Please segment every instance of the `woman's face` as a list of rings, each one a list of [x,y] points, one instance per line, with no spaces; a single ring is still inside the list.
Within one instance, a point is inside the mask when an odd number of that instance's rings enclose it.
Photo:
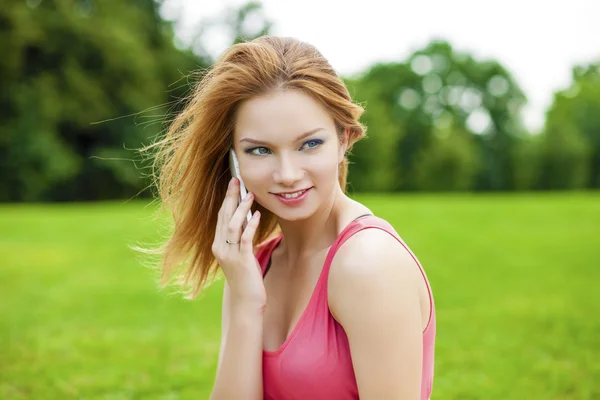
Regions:
[[[241,176],[249,192],[254,193],[257,202],[280,218],[291,221],[305,219],[330,202],[339,186],[338,179],[338,165],[343,159],[346,147],[340,144],[333,119],[317,101],[299,91],[287,90],[272,92],[249,100],[241,104],[237,113],[234,135],[234,147],[239,160]],[[282,193],[292,194],[285,198]]]

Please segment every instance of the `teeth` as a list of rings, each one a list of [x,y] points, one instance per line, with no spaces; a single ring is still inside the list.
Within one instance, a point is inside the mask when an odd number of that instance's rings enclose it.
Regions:
[[[280,196],[285,198],[290,199],[296,198],[305,192],[306,191],[302,191],[298,192],[290,194],[281,194]]]

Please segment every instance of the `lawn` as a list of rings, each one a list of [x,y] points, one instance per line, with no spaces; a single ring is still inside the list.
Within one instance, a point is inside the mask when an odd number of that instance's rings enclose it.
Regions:
[[[600,193],[566,193],[556,194],[355,196],[380,216],[390,221],[423,263],[433,286],[438,316],[435,381],[432,399],[600,399],[600,296],[596,287],[600,284]],[[215,283],[202,297],[194,301],[184,300],[172,290],[158,291],[155,274],[128,245],[157,242],[159,236],[152,218],[153,208],[141,202],[114,202],[92,204],[0,205],[0,399],[207,399],[214,379],[220,332],[220,297],[222,282]]]

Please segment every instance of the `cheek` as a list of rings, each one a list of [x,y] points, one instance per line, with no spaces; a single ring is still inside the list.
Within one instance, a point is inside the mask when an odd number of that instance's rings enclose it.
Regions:
[[[328,152],[326,155],[325,153],[316,155],[310,159],[309,164],[310,169],[326,170],[328,171],[337,169],[337,158],[336,154],[332,152]]]
[[[336,173],[338,166],[338,158],[337,149],[333,148],[327,148],[326,150],[315,155],[310,158],[309,163],[309,170],[313,173],[320,176],[329,176]]]
[[[269,176],[269,169],[267,165],[262,163],[250,163],[245,166],[240,165],[240,169],[243,181],[249,191],[259,191],[264,184],[268,182],[265,178]]]
[[[310,162],[310,166],[306,170],[312,184],[319,188],[327,190],[330,187],[337,182],[337,169],[338,171],[337,159],[333,156],[315,156]]]
[[[242,173],[242,178],[248,191],[254,193],[255,197],[255,202],[265,207],[267,207],[269,203],[270,194],[268,193],[271,188],[272,190],[272,177],[268,163],[252,163],[252,166],[245,168]]]

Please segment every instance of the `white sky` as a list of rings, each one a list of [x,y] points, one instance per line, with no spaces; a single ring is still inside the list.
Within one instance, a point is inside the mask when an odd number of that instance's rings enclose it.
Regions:
[[[403,61],[413,51],[423,47],[433,38],[447,39],[455,49],[473,54],[476,59],[494,58],[511,72],[530,100],[524,115],[527,126],[534,131],[542,127],[545,111],[551,103],[553,92],[567,87],[571,79],[571,66],[600,59],[600,0],[505,0],[501,2],[481,0],[415,0],[409,1],[378,0],[360,1],[308,0],[298,1],[262,0],[263,8],[266,15],[274,24],[271,34],[292,36],[315,45],[341,75],[350,75],[362,71],[377,61]],[[166,17],[181,16],[176,35],[186,43],[197,26],[204,19],[218,17],[225,9],[243,4],[244,0],[167,0],[163,10]],[[216,56],[226,48],[230,39],[226,33],[214,29],[207,32],[205,44],[209,51]]]

